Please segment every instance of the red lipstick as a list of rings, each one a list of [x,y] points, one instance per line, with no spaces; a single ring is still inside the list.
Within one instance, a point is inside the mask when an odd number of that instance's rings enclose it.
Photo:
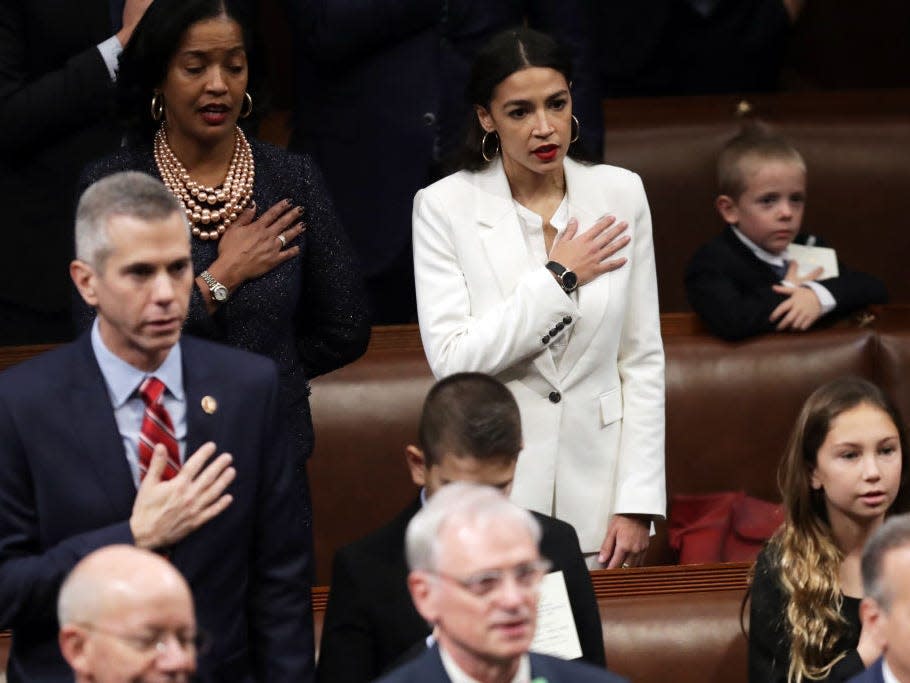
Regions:
[[[559,150],[559,146],[554,144],[540,146],[532,152],[533,154],[543,161],[552,161],[557,155]]]

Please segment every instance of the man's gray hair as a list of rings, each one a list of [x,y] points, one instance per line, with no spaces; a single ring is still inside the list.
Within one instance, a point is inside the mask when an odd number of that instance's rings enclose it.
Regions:
[[[459,523],[477,527],[497,525],[506,520],[512,520],[524,526],[537,545],[540,541],[541,529],[536,519],[526,510],[510,502],[501,491],[492,487],[464,482],[455,482],[444,486],[436,492],[411,521],[406,532],[406,555],[410,569],[433,571],[437,570],[441,533],[447,525]]]
[[[128,216],[147,221],[165,219],[178,211],[190,231],[182,205],[163,183],[149,175],[133,171],[125,171],[108,176],[94,183],[82,194],[77,207],[75,230],[76,258],[86,263],[96,270],[101,269],[110,251],[108,220],[115,215]]]
[[[865,596],[874,599],[885,612],[890,612],[892,596],[890,589],[883,580],[883,567],[885,555],[890,551],[910,546],[910,513],[892,516],[874,533],[867,543],[863,551],[861,562],[862,577]]]

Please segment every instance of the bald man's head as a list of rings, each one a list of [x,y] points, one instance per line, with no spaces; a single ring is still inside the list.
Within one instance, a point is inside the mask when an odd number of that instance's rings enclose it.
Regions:
[[[191,592],[184,578],[173,566],[156,554],[130,546],[109,546],[93,552],[76,565],[62,586],[58,601],[58,615],[61,627],[59,640],[63,654],[75,672],[77,682],[114,683],[146,683],[156,681],[185,681],[195,670],[197,633]]]

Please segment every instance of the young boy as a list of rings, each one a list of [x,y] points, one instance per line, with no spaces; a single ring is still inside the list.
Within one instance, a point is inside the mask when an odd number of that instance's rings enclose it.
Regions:
[[[758,129],[747,129],[726,144],[718,160],[718,196],[714,204],[728,226],[723,233],[698,250],[687,267],[686,280],[687,295],[691,306],[715,334],[729,340],[736,340],[772,331],[806,331],[820,321],[832,320],[873,303],[883,303],[888,299],[883,283],[875,277],[847,269],[839,263],[837,277],[818,268],[799,276],[797,260],[789,253],[790,244],[824,247],[822,239],[800,232],[806,197],[806,166],[799,152],[780,136]]]

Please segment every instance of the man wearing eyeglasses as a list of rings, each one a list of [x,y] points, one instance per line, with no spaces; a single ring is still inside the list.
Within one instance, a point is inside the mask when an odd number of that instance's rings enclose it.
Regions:
[[[423,648],[430,629],[414,608],[406,586],[408,570],[404,550],[406,526],[426,501],[451,482],[462,481],[490,485],[508,494],[522,446],[521,418],[517,403],[507,387],[494,377],[480,373],[469,372],[452,374],[433,385],[424,402],[418,429],[418,444],[406,446],[406,458],[414,484],[420,487],[420,495],[386,525],[337,551],[334,559],[329,600],[323,626],[317,674],[318,683],[369,683]],[[553,570],[562,573],[583,659],[599,667],[605,666],[602,626],[591,580],[573,526],[548,516],[532,513],[542,529],[540,549],[553,563]]]
[[[161,679],[180,683],[188,681],[196,669],[196,657],[201,641],[197,630],[191,593],[183,576],[168,562],[156,554],[130,546],[118,545],[103,548],[92,553],[79,562],[62,585],[58,601],[58,615],[61,626],[59,637],[61,651],[75,674],[76,683],[152,683]]]
[[[436,644],[414,660],[381,679],[381,683],[530,683],[567,681],[574,683],[617,682],[624,679],[585,663],[529,653],[536,626],[539,585],[550,563],[539,555],[540,526],[530,513],[512,504],[497,489],[457,481],[437,493],[409,523],[406,535],[406,551],[409,568],[408,586],[417,611],[432,626]]]

